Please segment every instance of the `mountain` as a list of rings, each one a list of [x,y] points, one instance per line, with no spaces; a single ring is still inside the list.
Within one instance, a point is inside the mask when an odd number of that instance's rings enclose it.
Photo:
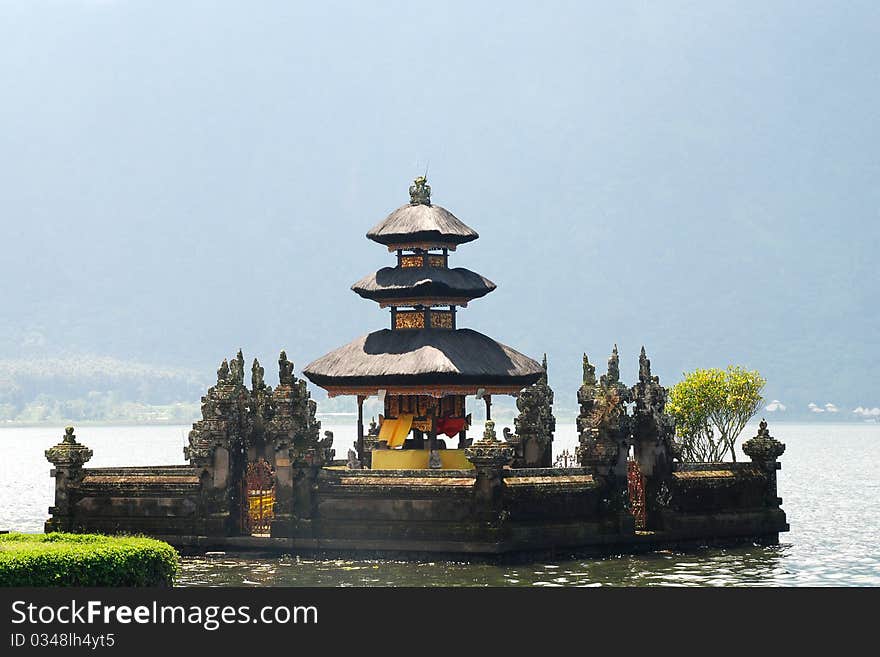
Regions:
[[[0,115],[0,216],[3,227],[0,357],[5,364],[90,355],[119,363],[164,364],[210,379],[219,361],[241,347],[269,363],[283,347],[300,366],[359,335],[388,325],[388,315],[349,291],[350,284],[389,262],[389,254],[363,237],[368,228],[406,200],[409,182],[427,168],[435,199],[480,233],[480,239],[455,251],[451,262],[477,270],[498,284],[498,290],[459,313],[460,325],[474,328],[537,358],[547,351],[557,400],[574,405],[582,351],[601,364],[617,341],[625,380],[634,380],[639,347],[644,344],[663,383],[673,383],[686,371],[735,363],[758,369],[768,378],[767,397],[796,410],[830,402],[843,409],[880,407],[880,397],[869,384],[880,367],[880,285],[874,260],[880,236],[879,86],[874,83],[880,4],[861,3],[839,12],[833,5],[718,3],[685,6],[646,3],[476,6],[466,2],[375,7],[353,3],[261,3],[261,9],[110,2],[69,2],[47,11],[38,3],[11,2],[0,25],[0,75],[5,83]],[[201,390],[173,382],[166,397],[159,382],[145,394],[195,403]],[[138,380],[108,377],[134,398]],[[113,390],[97,378],[76,391]],[[55,386],[50,375],[33,384]]]

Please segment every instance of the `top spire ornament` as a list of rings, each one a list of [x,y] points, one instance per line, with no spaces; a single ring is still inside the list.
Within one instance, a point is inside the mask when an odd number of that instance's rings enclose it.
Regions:
[[[410,200],[410,205],[431,205],[431,187],[428,185],[426,176],[418,176],[409,188]]]

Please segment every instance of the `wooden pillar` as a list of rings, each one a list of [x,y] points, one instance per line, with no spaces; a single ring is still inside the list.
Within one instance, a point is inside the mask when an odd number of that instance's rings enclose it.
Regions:
[[[486,409],[486,421],[491,420],[491,395],[485,393],[483,398],[485,403]]]
[[[434,407],[429,408],[430,418],[430,430],[429,435],[428,450],[432,451],[437,449],[437,442],[436,415],[436,411]]]
[[[357,396],[358,409],[357,432],[357,447],[358,459],[362,465],[365,463],[364,433],[363,412],[363,404],[366,397],[361,395]]]
[[[458,443],[458,449],[464,449],[467,445],[467,435],[466,430],[461,430],[458,435],[459,442]]]

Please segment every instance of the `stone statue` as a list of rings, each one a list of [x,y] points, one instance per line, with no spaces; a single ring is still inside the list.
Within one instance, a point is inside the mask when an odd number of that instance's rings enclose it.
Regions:
[[[225,358],[221,364],[217,371],[218,383],[226,383],[228,379],[230,371],[228,362]]]
[[[279,382],[283,385],[291,385],[294,378],[293,373],[294,365],[287,359],[286,351],[282,350],[279,357]]]
[[[595,366],[590,363],[587,354],[583,353],[583,385],[595,386],[597,382],[595,371]]]
[[[442,469],[442,463],[439,452],[438,450],[430,450],[429,456],[428,467],[431,469]]]
[[[254,358],[252,369],[252,389],[255,391],[264,389],[266,385],[264,381],[264,376],[265,370],[260,364],[257,358]]]
[[[590,363],[587,354],[583,354],[583,381],[581,386],[577,392],[577,399],[580,406],[580,412],[577,418],[576,423],[578,434],[582,434],[590,429],[590,421],[595,405],[595,399],[597,386],[598,382],[595,375],[595,366]]]
[[[325,429],[324,434],[324,438],[318,442],[318,449],[324,463],[330,463],[335,457],[335,451],[332,447],[334,438],[333,432]]]
[[[600,383],[603,387],[610,387],[618,383],[620,379],[619,364],[619,358],[617,345],[615,344],[611,355],[608,360],[607,374],[601,376]]]
[[[642,382],[647,382],[651,380],[651,367],[650,360],[647,358],[644,345],[641,348],[639,360],[639,380]]]
[[[244,384],[244,358],[241,350],[239,350],[236,356],[230,364],[230,379],[233,384],[243,386]]]
[[[355,470],[357,469],[361,469],[361,463],[357,458],[357,454],[355,450],[349,449],[347,453],[347,468]]]
[[[543,359],[543,372],[539,380],[519,393],[516,403],[519,414],[515,419],[516,439],[511,439],[506,429],[504,433],[506,438],[514,447],[514,460],[513,467],[552,467],[552,442],[555,429],[555,418],[552,412],[554,394],[548,383],[546,353]]]
[[[67,426],[65,430],[64,436],[62,442],[64,444],[77,444],[76,439],[74,432],[75,431],[73,426]],[[766,423],[763,423],[765,429],[766,427]]]
[[[413,205],[431,205],[431,201],[430,197],[431,193],[431,187],[427,184],[427,180],[426,176],[419,176],[414,181],[413,185],[410,186],[409,191],[411,199],[410,203]]]

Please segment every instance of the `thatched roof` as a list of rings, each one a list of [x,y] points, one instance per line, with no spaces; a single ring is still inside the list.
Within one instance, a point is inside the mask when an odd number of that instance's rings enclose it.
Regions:
[[[366,234],[368,238],[385,245],[419,242],[456,245],[472,241],[479,237],[478,233],[463,223],[450,212],[441,206],[409,203],[395,210]]]
[[[480,275],[465,268],[450,269],[437,267],[413,268],[385,267],[365,277],[353,285],[351,289],[362,297],[377,301],[420,298],[433,299],[476,299],[484,296],[496,288],[494,283]]]
[[[478,332],[468,329],[446,330],[442,329],[394,330],[385,329],[368,334],[316,360],[305,367],[303,373],[310,381],[322,387],[373,386],[380,388],[411,385],[502,385],[526,387],[536,382],[544,371],[540,363]]]

